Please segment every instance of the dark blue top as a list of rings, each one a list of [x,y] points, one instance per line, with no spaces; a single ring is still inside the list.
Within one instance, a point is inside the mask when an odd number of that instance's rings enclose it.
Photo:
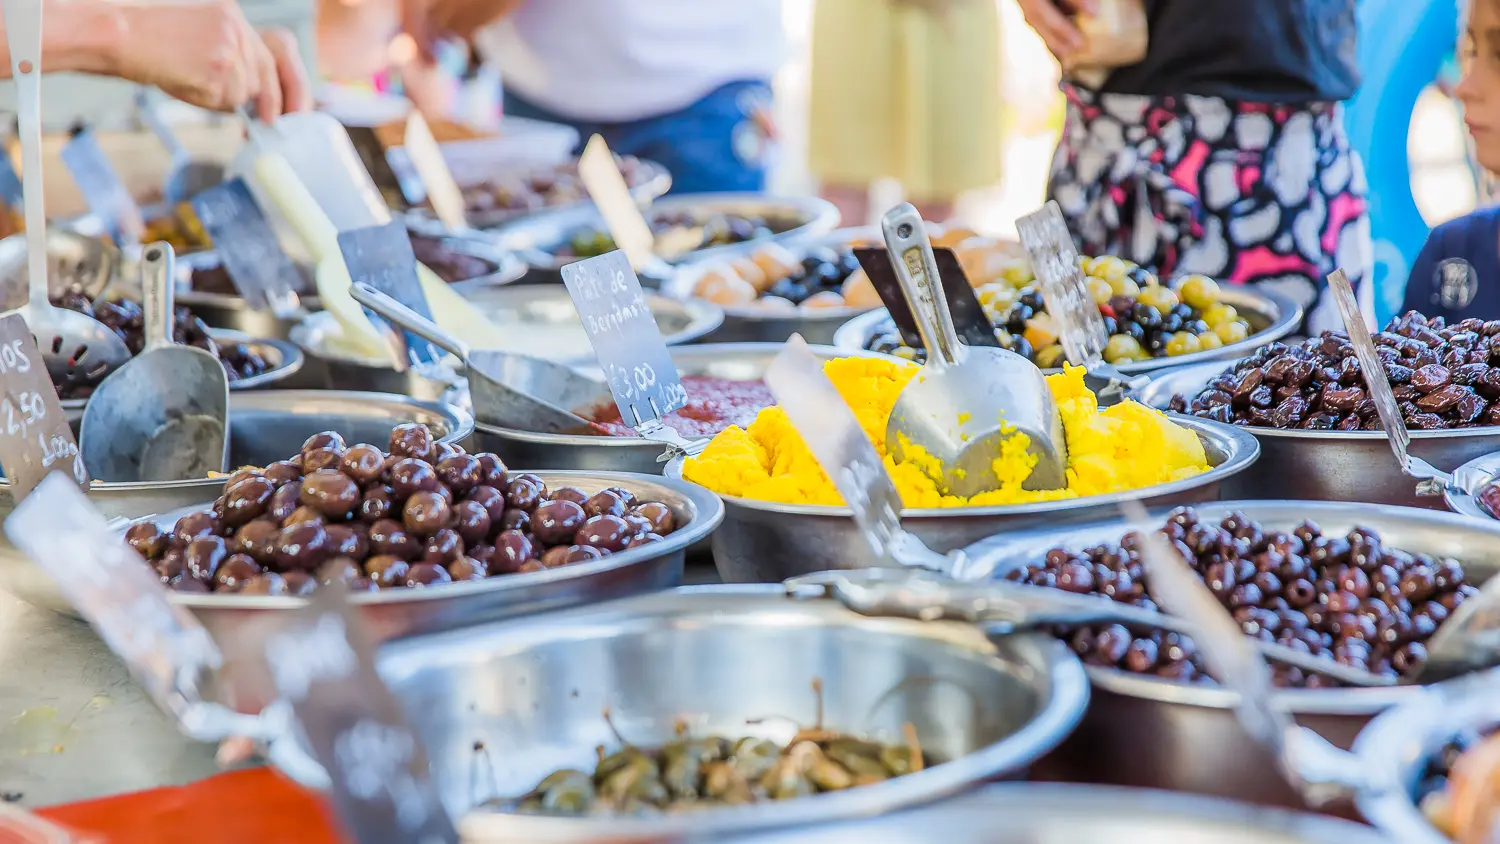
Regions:
[[[1429,317],[1443,316],[1450,322],[1472,317],[1487,320],[1500,319],[1500,207],[1483,209],[1441,225],[1432,231],[1415,262],[1408,279],[1402,311],[1415,310]],[[1468,263],[1473,269],[1472,275],[1459,261]]]

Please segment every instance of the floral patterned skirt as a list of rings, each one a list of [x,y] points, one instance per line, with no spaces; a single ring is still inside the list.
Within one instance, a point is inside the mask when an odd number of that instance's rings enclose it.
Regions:
[[[1048,197],[1057,200],[1083,253],[1116,255],[1154,269],[1164,277],[1197,272],[1231,284],[1253,284],[1281,292],[1305,308],[1308,332],[1342,326],[1336,308],[1326,292],[1326,275],[1341,267],[1356,286],[1367,320],[1373,322],[1372,251],[1364,171],[1344,132],[1340,106],[1323,103],[1289,106],[1197,96],[1163,97],[1091,93],[1066,84],[1068,117],[1052,167]]]

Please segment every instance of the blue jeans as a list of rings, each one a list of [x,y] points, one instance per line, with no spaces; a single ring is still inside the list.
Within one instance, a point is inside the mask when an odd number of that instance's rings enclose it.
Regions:
[[[511,91],[506,91],[504,108],[507,114],[568,125],[579,131],[582,144],[595,134],[601,134],[615,153],[651,160],[664,166],[673,176],[671,193],[695,193],[729,191],[757,191],[764,190],[768,141],[753,116],[758,107],[768,107],[771,93],[766,81],[743,81],[726,84],[680,111],[627,122],[615,123],[582,122],[570,120],[533,104]]]

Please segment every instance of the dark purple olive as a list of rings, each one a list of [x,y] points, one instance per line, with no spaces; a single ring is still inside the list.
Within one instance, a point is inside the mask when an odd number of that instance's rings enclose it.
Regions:
[[[492,522],[487,508],[476,501],[466,499],[452,504],[454,527],[467,545],[477,545],[487,540],[491,532]]]
[[[362,500],[360,488],[352,478],[337,469],[327,468],[310,472],[302,481],[299,502],[330,517],[340,518],[353,511]]]
[[[588,500],[589,494],[576,487],[568,486],[563,486],[551,491],[549,498],[555,501],[561,500],[570,501],[582,507]]]
[[[647,502],[638,505],[632,512],[636,515],[642,516],[650,522],[652,532],[665,536],[676,530],[676,518],[669,506],[659,502]]]
[[[626,549],[629,549],[657,542],[662,541],[663,537],[654,533],[644,533],[631,538],[626,544]]]
[[[622,517],[631,531],[631,536],[638,536],[643,534],[652,532],[652,527],[649,520],[633,512]]]
[[[517,509],[505,509],[498,524],[501,530],[514,530],[526,532],[531,531],[531,516],[529,512]]]
[[[447,570],[442,566],[437,564],[424,562],[411,565],[408,570],[404,583],[407,588],[414,588],[450,582],[452,578]]]
[[[577,530],[573,539],[575,545],[593,547],[603,551],[615,552],[623,549],[634,533],[622,517],[615,515],[600,515],[588,519]]]
[[[249,580],[262,573],[262,567],[246,554],[233,554],[226,558],[218,567],[213,577],[214,589],[218,592],[236,592],[242,589]]]
[[[330,557],[345,556],[361,560],[369,554],[370,548],[366,530],[362,524],[359,528],[344,524],[329,524],[324,527],[329,537]]]
[[[432,466],[424,460],[413,458],[403,458],[392,465],[388,471],[388,480],[397,498],[405,498],[419,492],[436,490],[438,486],[437,476]]]
[[[325,431],[310,436],[302,445],[300,451],[304,455],[310,451],[328,448],[336,449],[341,452],[345,449],[345,442],[341,434],[335,431]]]
[[[464,555],[465,545],[461,537],[456,531],[449,529],[440,529],[427,538],[422,559],[423,562],[444,565]]]
[[[404,423],[393,428],[390,435],[388,451],[392,454],[430,462],[434,455],[434,440],[427,426],[417,423]]]
[[[417,538],[408,532],[402,523],[392,519],[383,519],[371,524],[368,536],[371,551],[376,555],[386,555],[409,561],[419,558],[423,549]]]
[[[351,447],[344,452],[339,464],[340,470],[362,485],[370,484],[380,477],[385,468],[385,454],[373,445],[361,443]]]
[[[130,527],[126,533],[126,540],[133,549],[144,558],[149,560],[157,558],[166,550],[169,538],[154,522],[140,522]]]
[[[390,493],[385,487],[375,487],[364,492],[358,508],[358,518],[362,521],[369,523],[388,518],[394,510],[394,503]]]
[[[466,454],[452,454],[441,459],[434,466],[438,479],[456,494],[463,494],[480,484],[483,475],[482,468],[477,458]]]
[[[499,489],[504,488],[509,480],[507,468],[497,455],[487,452],[480,452],[473,456],[479,461],[481,472],[481,483]]]
[[[180,544],[185,544],[200,536],[217,535],[220,529],[220,519],[211,513],[203,512],[186,514],[177,520],[174,526],[171,539]]]
[[[285,521],[300,504],[301,481],[296,479],[281,486],[272,497],[266,512],[266,516],[279,523]]]
[[[301,522],[282,529],[277,541],[275,561],[282,570],[314,570],[323,563],[329,555],[330,541],[323,524],[316,522]]]
[[[304,452],[302,456],[304,475],[326,469],[337,469],[344,453],[327,447]]]
[[[536,558],[541,551],[525,534],[515,530],[504,530],[496,537],[493,548],[493,552],[488,561],[492,572],[496,574],[512,573],[518,570],[521,564],[530,559]]]
[[[266,518],[254,520],[241,527],[234,536],[234,544],[231,550],[248,555],[263,567],[273,561],[281,529],[279,524]]]
[[[615,486],[609,487],[604,490],[615,494],[624,504],[627,510],[631,509],[637,506],[638,502],[635,495],[622,487]]]
[[[266,513],[277,488],[271,481],[262,476],[254,476],[245,479],[226,491],[222,498],[223,505],[221,518],[224,525],[236,528]]]
[[[199,537],[188,543],[183,552],[183,556],[188,574],[195,578],[207,581],[211,580],[218,568],[230,554],[225,540],[218,536],[210,535]]]
[[[428,491],[414,493],[407,501],[403,507],[402,522],[408,531],[418,536],[427,536],[449,526],[453,510],[439,493]]]
[[[544,497],[542,487],[527,480],[523,476],[511,480],[507,485],[505,491],[506,504],[508,508],[529,512],[535,509]]]
[[[583,507],[588,517],[594,517],[606,515],[617,516],[623,516],[627,510],[624,502],[617,494],[608,490],[603,490],[590,497]]]
[[[570,544],[574,536],[587,520],[583,507],[571,501],[555,499],[540,503],[531,514],[531,529],[538,539],[547,545]]]
[[[274,484],[279,487],[285,484],[300,479],[303,474],[300,464],[289,461],[278,461],[268,465],[264,470],[263,475]]]

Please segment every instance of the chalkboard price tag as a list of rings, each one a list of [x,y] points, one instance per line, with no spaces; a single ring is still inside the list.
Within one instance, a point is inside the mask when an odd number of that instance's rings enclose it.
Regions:
[[[386,224],[339,232],[338,244],[353,283],[366,283],[431,321],[432,317],[419,277],[416,259],[404,221],[394,220]],[[443,354],[432,343],[410,332],[400,331],[397,335],[403,338],[407,356],[414,365],[435,363]],[[365,309],[366,316],[377,326],[389,324],[371,310]]]
[[[61,151],[61,157],[91,211],[100,218],[118,243],[139,243],[144,233],[144,222],[141,210],[116,172],[92,131],[86,128],[78,128]]]
[[[955,253],[950,248],[936,247],[933,251],[957,334],[965,345],[999,347],[994,326],[986,315]],[[855,254],[899,331],[905,344],[911,348],[922,348],[922,341],[915,320],[902,292],[887,250],[883,247],[856,247]]]
[[[1108,335],[1102,314],[1087,288],[1085,276],[1079,264],[1077,251],[1056,201],[1049,201],[1042,209],[1017,220],[1018,233],[1030,260],[1048,312],[1056,322],[1060,341],[1069,362],[1092,370],[1102,363]]]
[[[11,485],[12,493],[19,501],[53,471],[63,474],[82,487],[88,486],[88,477],[70,426],[33,335],[20,314],[14,313],[0,317],[0,462]]]
[[[0,148],[0,201],[9,208],[20,210],[24,204],[22,181],[14,166],[12,159],[4,150]]]
[[[389,207],[399,210],[406,210],[414,200],[410,195],[375,127],[346,125],[345,129],[358,156],[368,172],[377,189]]]
[[[200,679],[222,665],[222,657],[211,637],[187,608],[171,603],[157,573],[124,540],[72,481],[58,473],[46,477],[4,522],[5,535],[53,579],[64,596],[86,618],[159,706],[175,716],[189,733],[202,736],[187,714],[201,710]]]
[[[686,392],[632,265],[622,250],[616,250],[600,256],[568,264],[560,272],[582,322],[624,421],[637,429],[686,405]]]
[[[242,179],[237,177],[195,195],[189,202],[218,253],[231,280],[252,309],[270,309],[279,315],[289,314],[297,308],[299,300],[294,288],[299,278],[297,268],[282,249],[268,220]]]
[[[374,670],[373,643],[340,588],[334,585],[317,589],[306,606],[257,619],[232,642],[225,643],[235,684],[273,689],[291,708],[316,759],[328,774],[336,807],[353,838],[362,844],[457,844],[457,833],[431,781],[426,749],[403,715],[398,701]]]

